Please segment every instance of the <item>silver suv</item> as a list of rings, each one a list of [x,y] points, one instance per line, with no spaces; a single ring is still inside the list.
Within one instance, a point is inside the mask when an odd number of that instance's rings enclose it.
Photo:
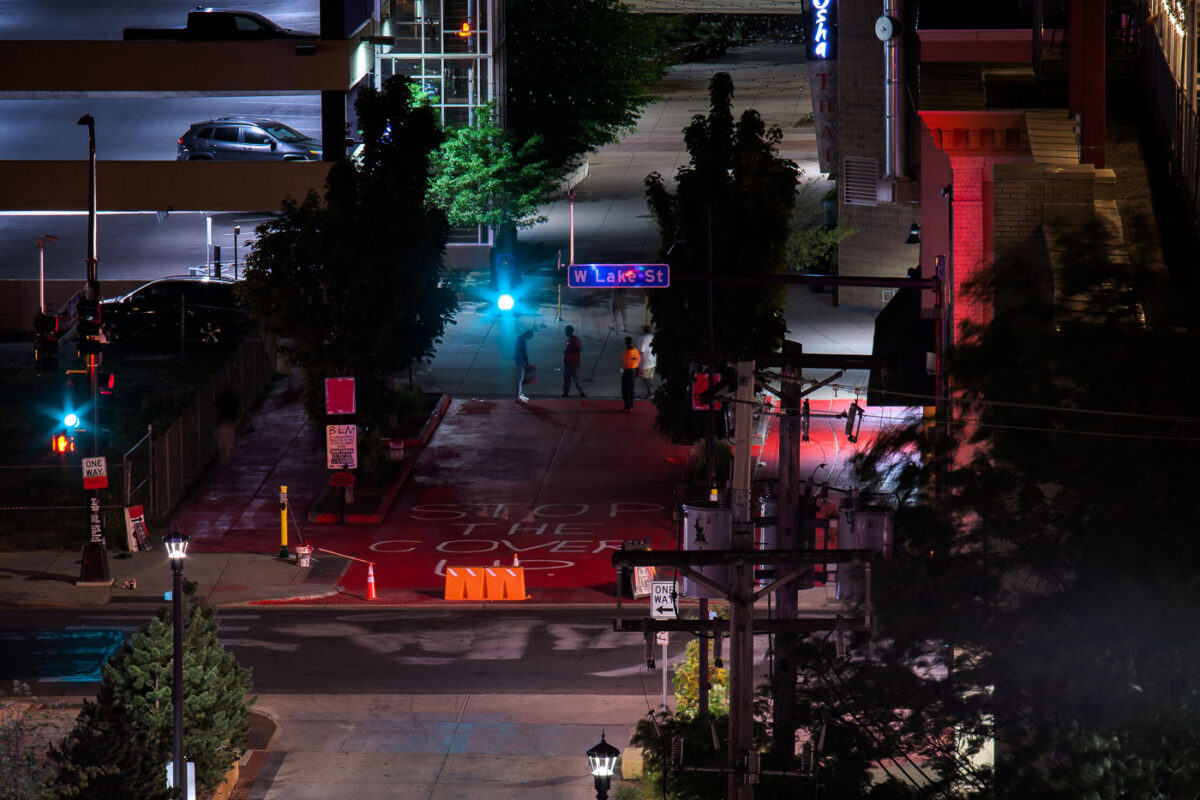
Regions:
[[[271,119],[231,116],[192,124],[189,130],[178,139],[177,160],[262,161],[320,161],[322,157],[322,144],[320,140],[308,136],[284,124]]]

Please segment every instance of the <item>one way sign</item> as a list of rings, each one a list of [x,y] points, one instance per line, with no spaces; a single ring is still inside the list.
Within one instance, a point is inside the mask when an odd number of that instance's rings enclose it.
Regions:
[[[107,488],[106,457],[82,458],[83,483],[86,490],[100,489]]]
[[[652,585],[651,604],[651,617],[657,619],[673,619],[677,617],[677,613],[674,581],[653,581]]]

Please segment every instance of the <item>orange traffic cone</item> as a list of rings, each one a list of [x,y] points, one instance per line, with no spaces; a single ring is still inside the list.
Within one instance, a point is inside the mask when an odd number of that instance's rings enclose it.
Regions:
[[[518,556],[516,553],[514,553],[512,565],[514,567],[518,567],[520,566]]]
[[[373,564],[368,564],[367,587],[367,600],[376,600],[376,593],[375,580],[373,570]]]

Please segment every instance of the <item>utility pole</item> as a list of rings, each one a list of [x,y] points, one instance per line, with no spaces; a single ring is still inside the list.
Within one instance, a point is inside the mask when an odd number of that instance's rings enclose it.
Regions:
[[[799,476],[800,447],[802,420],[800,413],[802,398],[799,368],[784,366],[781,387],[781,415],[779,419],[779,448],[777,548],[787,550],[801,549],[812,544],[803,540],[800,529]],[[795,658],[798,636],[793,633],[780,633],[774,638],[775,678],[773,711],[774,751],[777,755],[793,753],[795,728],[794,710],[796,691],[797,667]],[[798,614],[797,586],[789,581],[775,590],[775,606],[778,619],[785,620],[795,619]]]
[[[733,565],[730,592],[730,635],[729,736],[727,786],[726,797],[730,800],[751,800],[753,796],[751,781],[756,779],[757,755],[753,741],[754,561],[744,557]],[[731,552],[748,553],[753,551],[753,528],[750,505],[751,449],[755,382],[753,361],[738,361],[735,394],[735,435],[731,506]]]

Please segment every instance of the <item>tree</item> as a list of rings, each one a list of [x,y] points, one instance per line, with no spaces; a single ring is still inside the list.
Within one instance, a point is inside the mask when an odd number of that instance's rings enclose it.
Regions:
[[[994,309],[989,323],[963,326],[963,343],[950,354],[957,423],[947,441],[931,440],[919,426],[887,436],[861,464],[867,491],[883,490],[903,499],[897,515],[895,561],[874,590],[876,628],[870,653],[860,650],[841,689],[813,674],[801,685],[810,706],[844,719],[850,710],[891,735],[881,750],[893,758],[909,752],[927,757],[945,796],[1015,798],[1090,797],[1193,798],[1200,790],[1200,747],[1191,733],[1200,722],[1200,643],[1192,630],[1200,605],[1193,569],[1200,547],[1193,533],[1200,521],[1194,498],[1194,469],[1200,446],[1190,400],[1199,388],[1195,335],[1164,324],[1145,325],[1138,300],[1139,266],[1113,257],[1103,230],[1093,225],[1063,239],[1057,272],[1028,253],[1001,254],[993,271],[970,288],[971,298]],[[927,507],[929,488],[949,468],[942,507]],[[970,760],[996,740],[995,766]]]
[[[505,124],[520,145],[541,137],[540,153],[556,172],[570,167],[579,155],[617,140],[620,133],[634,127],[642,109],[652,98],[649,89],[665,72],[662,39],[654,15],[635,14],[619,0],[513,0],[506,4],[507,56],[507,103]]]
[[[197,784],[209,790],[217,785],[244,751],[247,739],[251,684],[250,671],[238,663],[219,641],[216,608],[193,597],[194,585],[188,584],[184,613],[184,750],[186,759],[195,763]],[[122,724],[117,704],[127,710],[136,728],[144,733],[140,743],[155,756],[163,777],[173,746],[173,611],[164,605],[150,623],[124,646],[103,669],[103,680],[108,687],[99,694],[93,719],[100,724]],[[63,752],[72,749],[69,741]]]
[[[706,361],[759,357],[780,351],[786,327],[782,313],[786,296],[782,287],[751,284],[723,284],[711,293],[703,281],[679,280],[707,275],[773,275],[787,269],[787,244],[798,179],[797,166],[776,152],[783,133],[778,127],[767,128],[756,110],[746,109],[735,123],[732,112],[733,85],[728,73],[717,73],[711,81],[709,115],[696,115],[684,134],[691,162],[676,173],[676,193],[669,192],[662,176],[656,172],[646,177],[646,197],[661,234],[660,258],[669,261],[674,278],[671,288],[650,293],[650,308],[657,326],[653,345],[663,382],[655,393],[657,429],[678,443],[700,438],[702,416],[690,411],[690,366]],[[710,317],[714,335],[709,339]]]
[[[407,79],[394,75],[380,91],[363,90],[356,104],[365,142],[360,160],[337,162],[331,167],[323,200],[312,192],[299,204],[288,198],[280,216],[259,226],[258,237],[247,260],[243,294],[253,314],[289,341],[284,353],[304,373],[304,406],[312,420],[323,419],[323,379],[329,377],[355,376],[359,425],[365,429],[382,425],[396,404],[387,379],[432,353],[457,307],[454,280],[442,263],[447,232],[445,214],[427,200],[431,159],[442,138],[431,108],[414,101]]]
[[[538,213],[539,206],[547,200],[553,174],[547,162],[539,156],[543,140],[536,134],[519,145],[497,125],[493,103],[478,109],[475,123],[450,131],[433,158],[434,175],[430,188],[431,197],[446,209],[450,224],[457,226],[487,225],[511,236],[515,229],[527,228],[546,219]]]
[[[829,272],[831,263],[841,242],[858,232],[853,229],[825,223],[822,196],[829,197],[816,179],[802,182],[798,196],[787,246],[789,267],[802,273],[819,272]],[[828,192],[836,196],[836,188]],[[798,179],[803,176],[803,170],[798,173]]]
[[[97,700],[85,701],[72,731],[50,751],[58,772],[42,800],[66,800],[73,798],[92,800],[123,800],[134,796],[142,800],[167,800],[175,794],[165,784],[166,762],[160,750],[147,746],[145,733],[127,705],[116,699],[113,684],[107,682],[102,685]]]

